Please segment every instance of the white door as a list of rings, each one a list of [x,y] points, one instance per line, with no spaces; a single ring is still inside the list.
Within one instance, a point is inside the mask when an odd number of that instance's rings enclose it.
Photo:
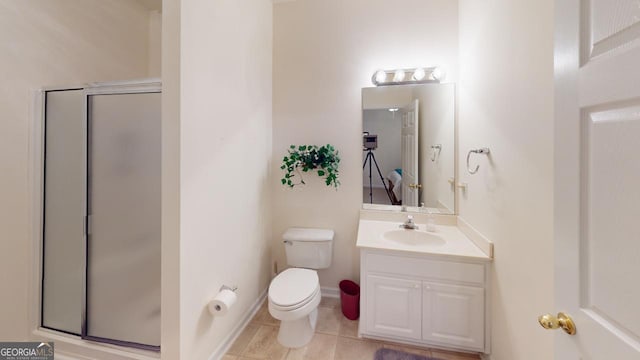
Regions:
[[[417,281],[372,275],[368,275],[366,283],[366,317],[366,329],[367,333],[421,340],[421,282]]]
[[[457,285],[451,285],[423,282],[423,339],[435,344],[449,345],[459,348],[480,351],[484,351],[484,317],[485,309],[483,288]]]
[[[561,331],[556,331],[555,360],[592,359],[640,360],[640,225],[640,71],[640,3],[636,0],[556,0],[555,99],[555,159],[554,174],[555,297],[556,308],[548,311],[569,313],[578,329],[573,337]]]
[[[416,99],[409,105],[401,109],[402,123],[402,138],[401,142],[402,152],[402,204],[408,206],[418,206],[419,189],[418,186],[418,122],[418,100]]]

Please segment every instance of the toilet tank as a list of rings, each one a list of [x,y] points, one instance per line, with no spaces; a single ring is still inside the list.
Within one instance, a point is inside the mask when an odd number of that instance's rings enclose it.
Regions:
[[[283,235],[285,249],[288,266],[313,269],[322,269],[327,268],[331,265],[332,257],[332,247],[334,235],[334,231],[330,229],[298,228],[289,228]]]

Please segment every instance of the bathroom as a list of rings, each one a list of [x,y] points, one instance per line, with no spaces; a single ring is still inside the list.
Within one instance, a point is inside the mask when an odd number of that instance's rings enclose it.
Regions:
[[[576,75],[571,66],[588,62],[569,51],[579,25],[578,1],[436,0],[369,1],[307,0],[275,1],[162,1],[162,5],[131,5],[131,1],[49,1],[1,1],[0,37],[6,49],[0,57],[6,71],[1,92],[3,119],[0,123],[1,168],[0,187],[0,266],[3,289],[0,296],[0,341],[46,340],[36,335],[34,280],[38,278],[37,242],[32,219],[37,210],[32,189],[32,92],[45,86],[158,77],[162,78],[161,352],[148,355],[106,346],[87,349],[81,341],[53,337],[60,358],[137,359],[215,359],[222,356],[244,324],[263,302],[271,279],[287,266],[281,236],[290,226],[334,229],[332,267],[318,272],[323,293],[336,296],[340,279],[360,280],[360,255],[356,243],[362,199],[362,88],[369,87],[375,70],[439,65],[447,69],[446,83],[456,83],[457,181],[466,184],[466,190],[457,190],[457,215],[494,244],[494,254],[490,267],[491,352],[486,357],[494,360],[563,359],[561,355],[586,345],[571,340],[587,334],[592,340],[604,337],[579,329],[576,338],[543,330],[536,319],[542,314],[564,311],[557,297],[575,289],[557,268],[559,253],[571,247],[555,239],[577,232],[579,187],[570,181],[577,176],[578,125],[565,126],[557,119],[578,117],[578,96],[569,90]],[[592,0],[600,43],[599,54],[582,78],[608,70],[616,81],[618,92],[604,83],[607,100],[598,102],[597,94],[582,91],[584,108],[600,103],[632,105],[640,95],[637,72],[629,71],[638,55],[632,43],[636,20],[606,27],[610,4],[608,0]],[[316,177],[305,177],[307,184],[291,189],[281,185],[281,160],[290,144],[330,144],[340,151],[340,187],[335,191]],[[223,285],[237,286],[237,301],[226,316],[212,316],[206,306]],[[608,314],[616,320],[624,314],[634,321],[624,331],[624,343],[638,344],[638,311],[622,307],[624,313]],[[471,177],[465,168],[468,149],[490,147],[490,156],[473,157],[481,169]],[[636,263],[607,261],[620,279],[639,271]],[[621,1],[615,13],[638,15],[633,1]],[[632,44],[620,54],[606,36],[623,34],[612,39]],[[610,358],[635,359],[638,351],[620,349]],[[621,240],[614,245],[636,255],[638,246]],[[150,40],[151,26],[162,27],[161,40]],[[578,261],[573,251],[562,255],[569,267]],[[161,10],[161,24],[142,14]],[[638,214],[638,208],[625,203],[625,214]],[[78,30],[64,33],[58,24],[65,24]],[[604,359],[610,356],[584,354],[585,358]],[[638,179],[638,174],[627,171],[625,179]]]

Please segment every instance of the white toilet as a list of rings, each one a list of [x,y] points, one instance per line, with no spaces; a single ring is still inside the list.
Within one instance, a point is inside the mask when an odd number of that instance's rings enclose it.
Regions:
[[[334,231],[327,229],[290,228],[283,235],[285,247],[287,262],[292,268],[286,269],[275,277],[270,284],[268,292],[269,312],[275,318],[281,321],[278,340],[285,347],[297,348],[307,345],[313,336],[317,320],[317,308],[321,299],[320,287],[316,269],[323,269],[331,266]]]

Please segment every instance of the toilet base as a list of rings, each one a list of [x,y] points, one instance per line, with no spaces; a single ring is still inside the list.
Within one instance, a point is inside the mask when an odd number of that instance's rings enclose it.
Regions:
[[[314,334],[317,321],[318,313],[317,306],[309,315],[297,320],[289,321],[281,321],[280,328],[277,339],[280,344],[289,348],[298,348],[307,345],[311,340]]]

